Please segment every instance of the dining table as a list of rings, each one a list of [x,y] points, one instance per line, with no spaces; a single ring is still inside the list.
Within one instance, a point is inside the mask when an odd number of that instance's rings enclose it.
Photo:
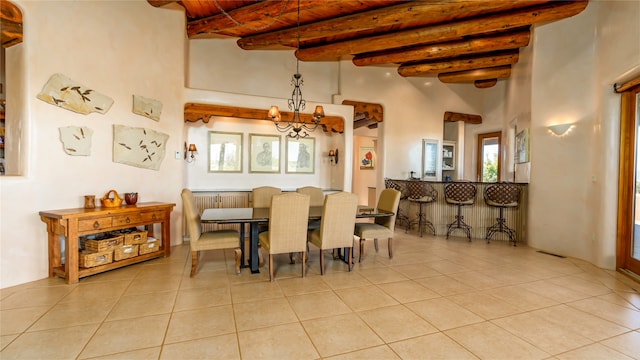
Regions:
[[[259,273],[258,238],[258,232],[259,224],[266,224],[269,222],[270,208],[206,208],[201,215],[201,223],[214,224],[240,224],[240,247],[242,252],[241,261],[241,267],[248,267],[245,263],[245,224],[249,224],[250,253],[249,260],[249,266],[252,274]],[[387,211],[368,206],[359,205],[356,215],[356,219],[383,217],[393,216],[394,212]],[[309,221],[314,221],[321,220],[323,207],[321,206],[311,206],[309,210]]]

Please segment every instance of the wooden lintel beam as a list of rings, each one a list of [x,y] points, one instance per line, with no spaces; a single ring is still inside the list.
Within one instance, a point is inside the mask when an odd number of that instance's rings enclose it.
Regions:
[[[438,74],[438,79],[444,83],[472,83],[478,80],[499,79],[505,79],[509,77],[511,73],[511,66],[509,65],[480,69],[462,71],[447,73],[442,73]]]
[[[451,112],[447,111],[444,115],[444,122],[452,122],[463,121],[469,124],[482,124],[482,117],[479,115],[466,114],[462,113]]]
[[[0,34],[1,45],[5,48],[15,45],[23,41],[23,19],[21,10],[11,2],[2,0],[4,1],[0,1],[0,23],[2,24]]]
[[[191,103],[186,103],[184,109],[184,116],[185,122],[193,122],[202,121],[206,123],[210,121],[212,116],[228,117],[258,120],[272,121],[268,116],[268,109],[257,109],[222,105]],[[337,116],[325,116],[320,120],[320,124],[325,132],[335,132],[340,133],[344,132],[344,118]],[[313,123],[313,118],[312,114],[301,113],[299,116],[300,120],[306,123]],[[293,120],[293,112],[283,112],[280,113],[283,121]]]
[[[522,9],[511,12],[497,14],[479,18],[466,19],[454,22],[386,34],[354,39],[307,48],[302,48],[296,52],[296,56],[303,61],[329,61],[339,59],[344,56],[386,50],[391,47],[396,48],[444,42],[460,39],[465,36],[472,36],[490,32],[506,31],[519,28],[533,24],[552,21],[569,17],[578,14],[586,8],[588,2],[583,0],[576,1],[556,1],[545,5]]]
[[[416,27],[451,21],[462,16],[469,17],[495,12],[504,11],[546,3],[549,0],[521,0],[505,1],[501,0],[481,1],[456,0],[436,1],[415,1],[405,2],[395,5],[396,1],[388,1],[394,5],[355,14],[344,16],[300,26],[300,41],[304,42],[309,40],[334,37],[338,35],[370,31],[380,27],[397,27],[399,23],[407,27]],[[297,28],[291,28],[244,37],[238,41],[238,45],[245,50],[259,50],[270,49],[278,45],[295,46]],[[308,6],[305,1],[305,11]]]
[[[474,86],[477,88],[481,89],[488,88],[492,87],[496,85],[498,80],[496,79],[487,79],[485,80],[475,80],[474,82]]]
[[[398,67],[398,74],[404,77],[414,77],[426,75],[432,75],[444,72],[453,72],[481,68],[485,68],[506,65],[511,65],[517,63],[519,59],[519,50],[514,50],[506,53],[487,55],[483,54],[476,57],[469,57],[461,59],[454,59],[439,61],[434,61],[412,64],[404,64]]]
[[[343,100],[341,105],[349,105],[354,107],[354,119],[356,114],[360,113],[367,114],[367,118],[375,120],[377,122],[383,122],[383,112],[382,105],[374,103],[368,103],[356,101],[347,100]]]
[[[368,126],[372,124],[377,124],[378,122],[377,120],[370,118],[367,118],[363,119],[354,121],[354,123],[353,128],[356,129],[361,127]]]
[[[514,32],[496,34],[463,40],[445,43],[441,43],[376,53],[368,53],[355,56],[352,61],[355,66],[365,66],[395,63],[402,63],[418,61],[426,61],[434,59],[442,59],[494,51],[512,50],[527,46],[530,40],[530,32],[528,28],[527,29]]]

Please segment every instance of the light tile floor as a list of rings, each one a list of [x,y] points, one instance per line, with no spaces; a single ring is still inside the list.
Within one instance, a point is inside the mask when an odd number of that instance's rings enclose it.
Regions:
[[[286,254],[276,257],[276,282],[268,282],[268,268],[253,276],[246,268],[239,276],[233,273],[233,251],[204,251],[198,273],[190,279],[190,254],[188,245],[174,247],[170,258],[158,259],[82,279],[78,285],[65,285],[62,279],[52,278],[0,290],[0,359],[15,359],[373,359],[640,359],[640,284],[616,272],[601,269],[581,260],[549,256],[522,245],[514,247],[498,240],[488,244],[479,239],[419,237],[396,230],[394,260],[387,259],[386,241],[380,241],[380,251],[375,253],[372,242],[367,242],[365,259],[349,274],[345,264],[326,255],[327,271],[320,277],[318,250],[312,246],[307,278],[300,278],[300,264],[290,265]]]

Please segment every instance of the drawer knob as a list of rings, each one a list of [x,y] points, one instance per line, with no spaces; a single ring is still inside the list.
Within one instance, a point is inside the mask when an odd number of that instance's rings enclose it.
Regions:
[[[100,223],[96,220],[93,225],[93,228],[96,229],[100,228]]]
[[[156,214],[153,214],[152,216],[152,220],[156,220]]]
[[[125,223],[129,224],[130,222],[130,218],[128,217],[127,216]]]

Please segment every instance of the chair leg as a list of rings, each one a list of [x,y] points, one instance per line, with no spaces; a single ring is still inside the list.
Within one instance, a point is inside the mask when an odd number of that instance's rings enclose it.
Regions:
[[[359,247],[360,251],[359,254],[359,258],[358,262],[362,262],[361,261],[363,257],[364,249],[364,245],[365,239],[361,237]]]
[[[195,274],[197,266],[198,260],[198,252],[196,251],[192,251],[192,266],[191,270],[190,277],[193,277]]]
[[[376,252],[380,251],[379,250],[378,239],[376,238],[374,238],[374,247]]]
[[[290,252],[292,253],[289,253],[290,263],[291,264],[295,264],[295,262],[294,253]]]
[[[349,272],[353,271],[352,270],[353,265],[352,258],[353,247],[349,247],[351,248],[347,248],[347,255],[346,260],[347,258],[348,268]]]
[[[388,247],[389,259],[392,259],[393,255],[392,246],[393,242],[393,238],[389,237],[391,238],[388,238]]]
[[[241,262],[242,252],[240,248],[237,248],[233,251],[235,251],[235,268],[236,274],[240,275],[240,268]]]
[[[324,275],[324,254],[322,249],[319,249],[320,266],[321,274],[322,275]]]
[[[269,278],[272,283],[274,280],[273,262],[273,258],[272,254],[269,254]]]
[[[304,279],[306,272],[306,257],[307,253],[306,252],[302,252],[302,259],[301,263],[302,269],[302,276]]]

